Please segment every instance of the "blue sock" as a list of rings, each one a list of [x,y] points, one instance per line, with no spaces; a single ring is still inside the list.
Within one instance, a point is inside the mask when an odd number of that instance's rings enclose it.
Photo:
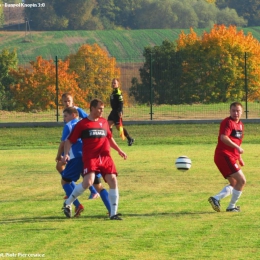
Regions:
[[[94,187],[95,186],[90,186],[89,189],[91,193],[96,194],[98,193]]]
[[[74,189],[75,184],[74,182],[74,186],[72,185],[70,184],[72,183],[67,183],[63,185],[63,188],[67,196],[69,197]],[[81,204],[80,203],[77,198],[73,203],[75,207],[77,207]]]
[[[73,188],[73,190],[76,186],[76,184],[73,180],[70,184]]]
[[[110,203],[108,196],[108,193],[106,189],[104,189],[100,191],[100,195],[102,200],[108,211],[110,213],[111,210]]]

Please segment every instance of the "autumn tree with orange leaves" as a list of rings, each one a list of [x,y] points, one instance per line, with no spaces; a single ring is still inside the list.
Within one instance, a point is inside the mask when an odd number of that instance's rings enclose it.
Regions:
[[[36,58],[36,61],[30,61],[30,67],[28,68],[19,67],[18,70],[13,70],[9,73],[14,77],[16,84],[12,85],[11,90],[13,94],[13,97],[16,101],[15,107],[17,111],[46,110],[56,108],[56,63],[52,60],[45,60],[40,56]],[[80,89],[76,81],[77,75],[75,72],[69,72],[69,61],[62,62],[64,61],[58,60],[58,83],[59,93],[70,92],[74,97],[75,103],[83,107],[87,107],[87,103],[84,97],[87,93]]]
[[[91,45],[85,44],[78,49],[77,54],[71,54],[66,58],[71,62],[69,67],[71,72],[76,72],[78,76],[76,80],[78,84],[81,89],[87,92],[87,102],[97,97],[107,104],[109,103],[109,98],[111,91],[111,79],[120,77],[120,69],[117,67],[115,57],[109,57],[108,53],[96,44]]]
[[[59,103],[61,106],[61,94],[68,91],[74,98],[74,103],[80,107],[87,108],[90,100],[97,97],[108,103],[111,90],[111,82],[112,78],[120,76],[120,69],[116,67],[116,63],[115,58],[109,57],[108,53],[100,48],[97,44],[91,45],[86,44],[80,47],[77,53],[69,55],[64,61],[58,60],[58,83]],[[11,89],[15,103],[14,108],[19,111],[44,110],[52,109],[56,108],[56,92],[56,65],[54,60],[46,60],[39,56],[35,61],[31,61],[29,68],[20,67],[16,70],[10,72],[16,83],[11,86]]]
[[[164,41],[161,46],[149,47],[145,49],[144,54],[146,61],[143,68],[140,69],[141,84],[136,78],[133,78],[130,92],[136,99],[140,103],[149,102],[150,98],[149,90],[145,96],[143,91],[149,89],[151,72],[152,74],[153,101],[157,104],[209,103],[226,102],[236,100],[243,101],[247,98],[248,101],[260,100],[260,43],[249,32],[246,36],[242,30],[238,31],[235,26],[226,27],[223,25],[215,25],[210,32],[204,32],[200,37],[191,29],[189,35],[182,32],[176,42]],[[245,85],[245,57],[246,63],[248,94],[246,97]]]
[[[260,44],[258,40],[253,37],[249,32],[246,36],[242,30],[238,31],[235,26],[226,27],[223,25],[215,25],[213,29],[209,32],[204,32],[200,38],[191,28],[190,34],[186,35],[182,31],[177,42],[177,51],[183,53],[182,69],[186,72],[182,80],[190,82],[190,85],[194,90],[192,94],[194,99],[198,101],[209,102],[225,102],[231,100],[240,100],[245,101],[245,57],[246,59],[247,78],[248,88],[248,100],[253,101],[260,98]]]

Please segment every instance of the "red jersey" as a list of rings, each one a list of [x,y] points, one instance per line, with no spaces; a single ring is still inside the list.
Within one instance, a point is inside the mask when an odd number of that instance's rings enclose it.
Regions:
[[[92,121],[87,118],[80,120],[76,125],[68,138],[72,143],[76,142],[78,138],[81,138],[83,143],[82,154],[83,152],[83,160],[88,159],[96,158],[100,156],[110,155],[110,145],[109,140],[112,136],[107,120],[101,117],[96,121]]]
[[[231,147],[223,143],[220,139],[221,134],[228,136],[231,140],[233,142],[240,146],[242,142],[244,130],[244,126],[242,122],[240,121],[236,123],[231,117],[227,117],[221,122],[219,131],[218,142],[215,152],[217,154],[226,154],[226,155],[234,157],[236,159],[238,159],[240,155],[237,149]]]

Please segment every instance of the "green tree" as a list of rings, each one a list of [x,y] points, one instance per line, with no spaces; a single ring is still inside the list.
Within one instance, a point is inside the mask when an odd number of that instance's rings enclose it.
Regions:
[[[61,0],[60,1],[56,1],[54,4],[54,9],[58,17],[65,17],[68,21],[68,25],[67,29],[72,30],[88,29],[86,25],[88,20],[89,21],[93,18],[92,13],[93,10],[96,5],[96,1],[94,0],[77,0],[73,1]]]
[[[31,29],[36,30],[62,30],[67,28],[68,26],[68,19],[64,16],[58,16],[54,7],[55,1],[56,0],[49,0],[47,4],[44,0],[40,0],[37,2],[42,3],[46,5],[44,7],[34,8],[25,8],[25,17],[30,21],[30,25]],[[35,1],[33,0],[26,0],[26,4],[35,3]]]
[[[3,49],[1,53],[0,54],[0,109],[5,110],[11,110],[13,107],[13,97],[10,90],[10,84],[14,83],[14,78],[10,75],[10,71],[11,69],[15,69],[17,67],[18,61],[16,50],[11,51],[7,49]]]
[[[3,6],[3,2],[4,1],[0,0],[0,28],[3,28],[4,22],[4,17]]]
[[[138,29],[145,29],[174,28],[176,23],[178,19],[177,15],[173,13],[172,8],[172,1],[170,0],[163,0],[159,2],[157,2],[143,1],[142,5],[140,6],[142,7],[137,10],[136,11],[135,22],[137,30]]]
[[[248,20],[248,26],[259,26],[260,24],[260,0],[246,0],[248,1],[240,0],[228,0],[228,7],[235,9],[237,11],[238,15],[242,16],[244,19]]]
[[[140,83],[137,78],[132,78],[132,86],[130,89],[130,96],[133,96],[138,103],[143,104],[150,104],[150,102],[157,104],[177,104],[185,102],[181,97],[179,91],[181,84],[180,80],[182,76],[182,65],[181,52],[178,52],[176,48],[176,43],[165,40],[161,46],[150,47],[146,47],[143,54],[145,58],[145,62],[143,67],[139,69],[141,81]],[[152,92],[152,101],[151,98],[151,90]]]
[[[246,100],[244,80],[245,78],[244,70],[245,58],[245,53],[247,54],[248,96],[249,101],[259,100],[260,96],[260,43],[249,34],[244,36],[243,31],[237,31],[235,26],[226,27],[223,25],[215,25],[209,33],[205,32],[200,38],[191,28],[190,34],[181,33],[175,44],[166,41],[160,46],[156,46],[152,48],[145,48],[144,53],[145,61],[144,65],[140,70],[141,83],[133,77],[130,94],[135,97],[136,101],[142,103],[150,103],[150,89],[152,89],[153,97],[152,103],[161,104],[199,103],[225,102],[233,100]]]

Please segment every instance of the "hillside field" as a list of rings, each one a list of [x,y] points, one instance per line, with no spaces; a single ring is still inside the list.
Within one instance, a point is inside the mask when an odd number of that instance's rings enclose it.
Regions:
[[[35,57],[40,55],[46,59],[54,59],[56,55],[60,58],[62,58],[71,53],[75,53],[80,46],[85,43],[90,44],[96,43],[108,51],[111,56],[116,57],[117,61],[128,62],[128,60],[138,62],[142,61],[142,54],[145,46],[150,46],[161,45],[163,41],[167,39],[173,41],[177,39],[182,29],[151,29],[147,30],[123,30],[117,31],[113,30],[99,31],[35,31],[0,31],[0,50],[6,47],[17,50],[19,61],[22,64],[35,59]],[[254,27],[250,28],[244,28],[243,30],[246,35],[250,31],[254,37],[260,40],[260,27]],[[209,29],[196,29],[195,32],[200,35],[205,31],[209,31]],[[189,33],[189,29],[184,29],[184,33]],[[239,27],[238,30],[242,30]]]

